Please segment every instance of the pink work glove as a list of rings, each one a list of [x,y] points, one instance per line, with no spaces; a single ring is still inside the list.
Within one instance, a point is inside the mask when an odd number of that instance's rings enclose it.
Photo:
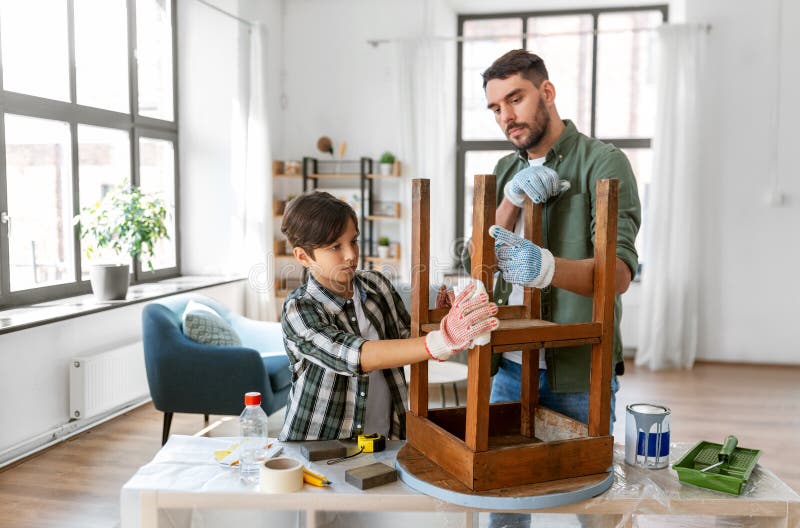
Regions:
[[[473,339],[478,336],[496,329],[499,324],[499,320],[493,316],[497,313],[497,305],[488,301],[488,295],[484,293],[473,299],[471,299],[475,285],[472,281],[454,300],[450,310],[440,323],[440,329],[428,333],[426,337],[426,350],[431,357],[440,361],[444,361],[448,359],[454,354],[466,348],[471,348]]]

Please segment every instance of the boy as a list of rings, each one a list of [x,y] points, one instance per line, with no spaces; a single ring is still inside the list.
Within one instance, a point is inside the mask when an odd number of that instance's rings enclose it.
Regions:
[[[405,438],[406,387],[402,366],[430,359],[445,360],[458,351],[470,347],[474,337],[497,328],[497,306],[484,294],[472,299],[473,284],[456,298],[438,330],[418,338],[409,338],[410,317],[398,294],[380,272],[356,270],[359,256],[357,216],[350,206],[325,192],[310,192],[297,198],[288,205],[281,229],[293,247],[294,257],[310,272],[307,283],[289,294],[283,308],[282,325],[286,350],[294,373],[284,425],[279,435],[280,440],[307,440],[351,438],[361,434],[379,433],[388,438]]]

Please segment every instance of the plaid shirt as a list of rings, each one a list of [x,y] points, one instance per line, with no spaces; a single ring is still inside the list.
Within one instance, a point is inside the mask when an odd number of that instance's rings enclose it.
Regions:
[[[369,374],[364,372],[361,365],[361,346],[365,340],[360,334],[356,315],[352,300],[340,297],[330,292],[309,275],[309,281],[288,296],[283,308],[282,325],[285,347],[293,373],[292,385],[284,425],[279,435],[280,440],[309,440],[351,438],[364,433],[363,429],[369,385]],[[399,295],[383,275],[373,271],[358,271],[354,278],[355,294],[361,294],[363,311],[382,339],[397,339],[410,337],[410,317]],[[402,368],[382,369],[391,394],[392,418],[390,438],[405,438],[405,414],[407,387]]]

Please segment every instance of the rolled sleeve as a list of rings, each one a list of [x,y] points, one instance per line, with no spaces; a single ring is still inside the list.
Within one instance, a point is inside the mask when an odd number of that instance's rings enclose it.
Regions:
[[[313,363],[342,375],[354,376],[363,374],[361,363],[361,346],[366,340],[361,337],[341,330],[334,325],[325,314],[319,312],[311,302],[298,298],[286,300],[282,325],[288,351],[304,358]]]
[[[616,254],[630,269],[632,277],[636,275],[638,267],[638,255],[635,245],[635,240],[641,224],[641,209],[637,184],[632,168],[625,154],[614,147],[610,147],[610,151],[592,172],[592,193],[594,193],[596,182],[602,179],[615,179],[619,180],[618,197],[618,217]],[[596,219],[594,209],[597,197],[593,196],[592,205],[593,209],[592,216]],[[592,231],[594,232],[594,221],[593,219]]]

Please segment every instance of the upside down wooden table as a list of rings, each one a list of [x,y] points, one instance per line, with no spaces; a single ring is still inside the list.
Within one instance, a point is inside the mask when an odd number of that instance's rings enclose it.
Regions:
[[[402,442],[390,442],[385,452],[361,455],[337,465],[307,464],[312,470],[325,474],[334,484],[327,489],[306,485],[299,493],[265,494],[240,482],[236,471],[219,465],[213,457],[213,450],[227,447],[234,439],[173,436],[152,461],[140,469],[121,489],[121,528],[204,526],[271,526],[275,527],[364,526],[380,524],[381,528],[420,526],[460,526],[477,527],[485,524],[486,510],[445,502],[415,491],[401,481],[364,491],[345,483],[344,470],[378,461],[393,465]],[[616,445],[614,451],[613,486],[600,496],[562,506],[528,510],[545,519],[547,526],[576,525],[575,514],[581,515],[582,526],[735,526],[800,527],[800,496],[767,469],[757,466],[743,495],[733,496],[680,484],[673,469],[647,470],[624,464],[624,446]],[[676,461],[693,444],[672,444],[670,457]],[[286,444],[283,454],[301,459],[297,445]]]

